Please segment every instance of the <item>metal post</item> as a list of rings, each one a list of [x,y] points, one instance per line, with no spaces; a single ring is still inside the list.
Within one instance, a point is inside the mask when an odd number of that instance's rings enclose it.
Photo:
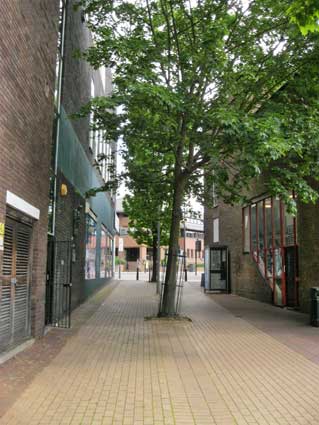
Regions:
[[[184,265],[185,281],[186,283],[187,281],[187,264],[186,247],[186,219],[184,216],[184,260],[185,258]]]
[[[197,247],[195,247],[195,276],[197,276]]]
[[[160,292],[160,263],[161,259],[160,256],[160,221],[158,221],[157,224],[157,268],[156,270],[157,274],[156,281],[157,279],[156,289],[156,293],[159,294]]]
[[[139,278],[139,267],[137,267],[136,274],[136,279],[138,282]]]
[[[121,279],[121,264],[119,264],[118,275],[119,275],[119,279]]]

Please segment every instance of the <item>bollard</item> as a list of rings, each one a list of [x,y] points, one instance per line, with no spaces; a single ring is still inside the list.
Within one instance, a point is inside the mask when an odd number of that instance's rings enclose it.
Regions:
[[[138,282],[139,278],[139,269],[137,266],[136,275],[136,279]]]
[[[185,282],[187,282],[187,268],[184,269],[185,275]]]
[[[319,287],[314,287],[310,289],[310,300],[311,304],[310,309],[310,319],[311,325],[315,327],[319,327]]]

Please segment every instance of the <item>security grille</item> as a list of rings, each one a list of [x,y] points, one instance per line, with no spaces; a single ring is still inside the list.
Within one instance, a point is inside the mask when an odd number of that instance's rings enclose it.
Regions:
[[[50,240],[48,246],[47,282],[46,287],[46,324],[58,327],[67,328],[71,327],[71,297],[72,285],[71,278],[72,274],[71,265],[71,241],[62,241]]]

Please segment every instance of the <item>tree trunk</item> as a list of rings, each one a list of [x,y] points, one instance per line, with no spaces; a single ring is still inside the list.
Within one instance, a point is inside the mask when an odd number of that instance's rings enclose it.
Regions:
[[[165,281],[163,299],[159,316],[172,316],[176,315],[176,292],[177,272],[179,248],[180,226],[181,218],[181,210],[185,185],[185,181],[180,174],[176,174],[175,181],[172,214],[172,218],[170,232],[169,248]]]
[[[152,249],[153,263],[152,271],[152,275],[151,282],[156,282],[157,280],[157,233],[154,233],[153,231]]]

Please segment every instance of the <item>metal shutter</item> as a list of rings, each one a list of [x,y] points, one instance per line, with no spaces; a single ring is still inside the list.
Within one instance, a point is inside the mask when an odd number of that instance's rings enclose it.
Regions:
[[[11,279],[13,264],[13,235],[14,227],[12,223],[6,223],[5,230],[4,241],[3,264],[3,276],[2,281],[0,287],[0,348],[8,344],[11,338],[11,332],[12,324],[11,319],[12,311],[12,294]]]

